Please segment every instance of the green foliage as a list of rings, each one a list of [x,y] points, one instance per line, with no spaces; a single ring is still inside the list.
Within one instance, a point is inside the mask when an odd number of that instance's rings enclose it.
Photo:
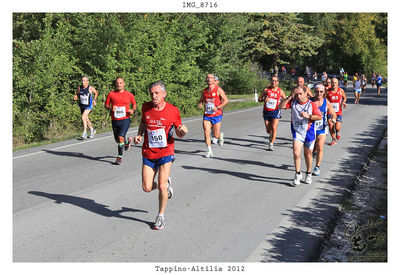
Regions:
[[[252,47],[252,52],[261,59],[266,56],[271,56],[272,60],[272,66],[276,66],[278,64],[289,64],[294,62],[299,58],[315,55],[317,53],[316,49],[322,45],[322,40],[317,36],[312,36],[311,32],[313,31],[314,27],[303,23],[300,17],[295,13],[270,13],[268,14],[261,14],[253,15],[253,22],[255,22],[253,31],[253,35],[249,37]]]
[[[83,75],[90,76],[90,84],[100,92],[97,103],[90,116],[92,124],[100,130],[110,126],[110,116],[103,106],[107,94],[114,89],[113,82],[117,76],[125,79],[126,89],[135,95],[138,106],[138,116],[142,103],[149,101],[148,86],[152,81],[163,80],[166,84],[168,92],[167,100],[178,107],[183,115],[198,114],[197,102],[204,87],[207,73],[214,73],[220,77],[222,87],[228,95],[250,93],[255,89],[259,91],[268,85],[264,72],[276,64],[293,64],[301,67],[307,64],[335,69],[342,65],[358,71],[386,73],[387,14],[314,14],[276,13],[272,14],[216,13],[58,13],[13,13],[13,130],[14,144],[30,143],[81,131],[82,127],[78,105],[72,100]]]

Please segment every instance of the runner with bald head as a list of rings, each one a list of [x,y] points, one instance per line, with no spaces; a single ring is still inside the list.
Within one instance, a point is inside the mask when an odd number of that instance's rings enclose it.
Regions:
[[[130,117],[136,109],[136,103],[134,95],[128,91],[124,89],[125,85],[124,78],[118,77],[115,81],[115,90],[110,92],[107,96],[104,106],[110,113],[112,120],[112,125],[114,137],[115,140],[118,145],[118,156],[116,159],[115,164],[119,165],[123,163],[122,162],[123,149],[128,150],[130,147],[133,138],[126,139],[126,134],[130,126]]]
[[[342,121],[342,114],[343,108],[347,108],[347,103],[346,105],[347,98],[344,90],[338,87],[338,79],[333,77],[332,82],[332,87],[328,89],[327,94],[327,98],[331,103],[334,109],[337,116],[336,121],[337,122],[333,122],[330,115],[328,115],[328,119],[329,129],[332,139],[332,141],[329,145],[333,146],[337,144],[337,142],[341,137],[340,133]]]
[[[264,102],[263,114],[266,130],[269,135],[269,145],[268,150],[273,151],[274,149],[273,145],[277,135],[277,129],[279,121],[281,117],[281,112],[278,108],[278,104],[281,102],[282,98],[287,98],[284,92],[279,86],[279,78],[276,76],[271,76],[271,85],[265,88],[258,98],[258,102]]]
[[[297,80],[297,86],[299,87],[303,87],[307,90],[306,91],[308,98],[312,98],[313,96],[313,94],[311,90],[306,86],[305,85],[305,81],[303,77],[298,77]]]

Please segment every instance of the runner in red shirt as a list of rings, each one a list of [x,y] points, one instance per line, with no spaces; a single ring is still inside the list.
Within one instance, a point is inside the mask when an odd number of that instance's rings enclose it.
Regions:
[[[159,213],[154,224],[153,228],[159,230],[163,229],[165,225],[164,214],[168,200],[173,194],[173,190],[171,184],[170,172],[172,167],[172,163],[175,159],[174,152],[174,142],[173,133],[174,127],[176,135],[180,138],[187,134],[188,130],[186,126],[182,124],[180,113],[177,107],[165,101],[167,93],[165,85],[162,81],[157,81],[150,84],[149,89],[152,101],[142,105],[142,117],[138,131],[137,136],[134,137],[134,143],[139,145],[144,135],[144,140],[142,148],[143,161],[142,170],[142,187],[145,192],[150,192],[158,188],[159,190]],[[154,182],[158,170],[158,181]]]
[[[327,98],[331,103],[337,115],[336,122],[331,121],[332,116],[328,114],[328,118],[329,130],[332,138],[332,142],[329,145],[333,146],[337,144],[337,142],[341,137],[340,133],[342,121],[342,108],[347,108],[347,103],[346,105],[347,98],[344,90],[338,87],[338,78],[332,78],[332,87],[328,89],[327,94]]]
[[[271,85],[264,89],[258,99],[259,102],[264,102],[263,116],[264,118],[266,130],[269,135],[269,145],[268,150],[273,151],[274,149],[273,145],[276,138],[277,132],[277,128],[279,121],[281,117],[281,112],[278,106],[282,99],[287,98],[284,92],[279,86],[279,80],[277,76],[273,76],[271,79]]]
[[[130,126],[130,117],[136,109],[136,103],[134,95],[124,89],[125,83],[122,78],[116,78],[115,83],[116,88],[115,91],[111,91],[108,95],[104,106],[108,110],[110,110],[110,114],[112,119],[112,125],[114,137],[115,140],[118,145],[118,156],[116,159],[115,164],[119,165],[123,163],[122,162],[123,149],[125,146],[125,151],[129,149],[132,140],[131,138],[125,139],[126,134]],[[130,105],[133,105],[131,110]]]
[[[218,139],[219,145],[223,145],[224,141],[224,134],[220,131],[223,113],[222,108],[228,103],[228,99],[223,89],[218,86],[213,74],[208,74],[206,80],[208,88],[204,89],[202,93],[201,97],[199,101],[199,108],[203,108],[204,103],[203,127],[204,131],[204,135],[207,148],[206,158],[213,157],[213,153],[211,149],[211,130],[213,131],[214,137]]]

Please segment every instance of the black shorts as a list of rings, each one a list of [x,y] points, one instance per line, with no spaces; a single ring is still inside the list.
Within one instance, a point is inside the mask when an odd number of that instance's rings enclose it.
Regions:
[[[117,120],[112,120],[112,125],[114,137],[117,142],[118,138],[118,137],[122,137],[125,139],[126,134],[130,126],[130,122],[131,122],[130,118],[125,118],[127,119]]]

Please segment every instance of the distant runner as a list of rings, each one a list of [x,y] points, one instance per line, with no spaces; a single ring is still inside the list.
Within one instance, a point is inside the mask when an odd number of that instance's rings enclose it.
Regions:
[[[354,87],[353,90],[354,88],[355,98],[355,104],[359,104],[361,92],[362,92],[362,81],[360,76],[357,76],[357,78],[353,83]]]
[[[221,147],[224,142],[224,135],[221,131],[221,124],[222,120],[223,112],[222,108],[228,103],[228,99],[223,89],[218,86],[216,82],[215,78],[213,74],[208,74],[206,80],[208,87],[202,91],[201,97],[199,101],[199,108],[203,108],[203,103],[204,105],[203,126],[205,142],[207,147],[207,152],[205,157],[209,158],[214,156],[211,147],[211,129],[213,132],[214,137],[218,139],[218,143]]]
[[[81,117],[83,125],[83,132],[81,138],[83,139],[87,137],[87,127],[88,125],[91,132],[89,138],[93,138],[96,132],[91,123],[89,119],[89,115],[93,108],[96,104],[96,100],[98,96],[98,91],[94,87],[89,85],[89,77],[83,75],[81,79],[82,81],[82,85],[78,86],[77,91],[78,92],[74,95],[74,99],[76,102],[79,98],[79,104],[81,111]]]
[[[304,145],[304,155],[307,169],[305,183],[312,183],[311,169],[312,167],[312,154],[316,136],[315,126],[314,121],[322,120],[322,115],[317,105],[308,98],[306,89],[303,87],[297,87],[292,90],[291,94],[280,103],[278,107],[281,109],[291,108],[291,129],[293,137],[293,151],[295,170],[296,172],[293,181],[293,185],[295,186],[299,185],[302,178],[301,169],[301,151]]]
[[[337,116],[335,123],[331,120],[332,116],[328,114],[328,118],[329,130],[332,138],[332,142],[329,145],[333,146],[337,144],[337,142],[341,137],[340,133],[342,121],[342,108],[347,108],[347,103],[346,105],[347,98],[344,90],[338,87],[338,82],[337,78],[332,78],[332,87],[328,90],[327,94],[327,98],[331,103],[334,109]]]
[[[378,73],[376,78],[377,92],[377,97],[379,97],[380,96],[381,88],[383,82],[383,78],[380,73]]]
[[[259,102],[264,102],[263,114],[266,130],[269,135],[269,145],[268,150],[273,151],[274,149],[274,142],[276,138],[277,134],[277,129],[279,121],[281,117],[281,112],[278,106],[282,99],[286,97],[285,93],[279,86],[279,80],[277,76],[273,76],[271,79],[271,85],[264,89],[258,99]]]
[[[128,91],[124,90],[125,83],[122,77],[115,80],[115,85],[116,89],[110,92],[107,97],[104,106],[108,110],[110,110],[110,116],[111,114],[113,132],[115,140],[118,145],[118,155],[114,164],[118,165],[122,164],[123,148],[126,152],[130,148],[132,140],[132,138],[126,139],[126,134],[130,126],[130,117],[136,109],[136,103],[134,95]],[[132,108],[129,106],[132,105]]]

